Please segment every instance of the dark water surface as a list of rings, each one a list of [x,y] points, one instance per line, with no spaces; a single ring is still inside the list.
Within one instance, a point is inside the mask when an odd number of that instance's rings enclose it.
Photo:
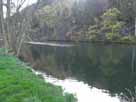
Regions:
[[[81,82],[85,84],[82,85],[87,85],[90,90],[85,92],[83,91],[87,89],[82,89],[83,94],[87,96],[87,92],[90,91],[90,92],[89,96],[88,94],[87,101],[82,101],[85,97],[81,95],[79,96],[83,98],[78,101],[80,102],[126,102],[120,98],[119,97],[119,96],[124,94],[129,98],[131,99],[133,95],[130,95],[130,90],[132,94],[136,95],[134,88],[136,85],[136,46],[118,45],[113,45],[93,44],[89,44],[85,43],[83,44],[77,44],[74,46],[60,46],[54,47],[56,46],[33,45],[29,44],[24,47],[25,51],[23,54],[23,56],[36,70],[44,72],[57,78],[63,80],[69,79],[73,79],[77,81],[77,82]],[[91,93],[91,89],[93,90],[93,88],[95,88],[100,91],[100,90],[107,95],[112,98],[112,97],[117,99],[112,99],[109,101],[107,101],[104,95],[102,94],[98,95],[99,93],[100,92],[95,93],[95,95]],[[92,99],[101,97],[101,101],[98,100]],[[94,96],[95,97],[91,98],[90,93]],[[71,85],[71,88],[72,86],[75,90],[75,87]],[[118,98],[116,97],[118,94]]]

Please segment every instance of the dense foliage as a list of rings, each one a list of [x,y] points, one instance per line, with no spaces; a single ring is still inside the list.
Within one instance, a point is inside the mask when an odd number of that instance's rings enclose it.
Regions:
[[[94,38],[96,39],[103,40],[107,39],[105,40],[118,40],[121,36],[121,31],[124,26],[125,26],[125,23],[121,21],[119,21],[119,19],[121,15],[120,11],[118,9],[114,8],[113,9],[109,9],[104,13],[100,19],[102,20],[97,20],[95,25],[89,27],[88,32],[90,34],[89,38],[91,39],[95,39]]]
[[[57,0],[59,1],[52,0],[52,2],[48,4],[47,2],[46,5],[42,5],[39,9],[35,14],[33,21],[37,21],[38,23],[37,27],[31,29],[33,29],[37,33],[31,35],[40,35],[42,36],[37,37],[33,37],[33,39],[37,40],[38,37],[39,38],[38,40],[42,41],[49,40],[72,40],[76,41],[85,40],[99,40],[106,41],[104,40],[113,41],[123,41],[127,40],[130,41],[135,39],[134,37],[135,15],[135,6],[136,2],[133,0],[89,0],[71,1],[67,0],[63,1],[64,0]],[[41,4],[46,1],[42,0],[41,0]],[[36,22],[32,22],[34,26]],[[38,29],[35,28],[40,28]]]
[[[11,41],[10,41],[13,47],[13,49],[17,48],[21,45],[19,41],[21,41],[22,37],[22,32],[25,36],[25,40],[43,41],[50,40],[70,40],[74,41],[91,40],[97,40],[106,41],[104,40],[113,41],[130,41],[135,42],[135,29],[136,7],[136,1],[134,0],[38,0],[38,2],[37,3],[27,7],[23,10],[20,13],[19,11],[15,13],[12,17],[8,17],[9,29],[10,32],[9,37]],[[5,26],[5,33],[6,35],[8,31],[7,26]],[[0,25],[0,31],[2,31],[2,25]],[[17,47],[15,47],[14,43],[16,43]],[[11,7],[11,11],[13,10]],[[3,21],[2,19],[1,22]]]

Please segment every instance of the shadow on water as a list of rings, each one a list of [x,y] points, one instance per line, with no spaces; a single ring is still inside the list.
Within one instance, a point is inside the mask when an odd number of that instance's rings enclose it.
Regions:
[[[24,47],[25,51],[22,54],[22,55],[26,61],[27,61],[37,70],[48,73],[48,74],[58,78],[61,79],[66,79],[70,77],[79,80],[77,81],[82,81],[92,87],[97,87],[95,88],[107,90],[112,97],[116,94],[120,95],[122,93],[128,95],[126,89],[128,89],[133,92],[136,85],[136,46],[115,45],[110,45],[90,44],[78,44],[77,46],[65,47],[52,47],[48,46],[32,45],[25,45]]]

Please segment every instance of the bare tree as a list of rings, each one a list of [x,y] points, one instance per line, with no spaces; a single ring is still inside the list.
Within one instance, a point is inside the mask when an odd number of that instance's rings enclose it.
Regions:
[[[22,8],[24,4],[27,0],[17,0],[13,2],[11,1],[13,0],[0,0],[0,20],[1,24],[0,22],[1,31],[4,41],[5,48],[9,51],[13,52],[17,55],[19,55],[21,48],[22,45],[27,33],[29,32],[30,24],[30,22],[28,21],[32,20],[28,18],[31,18],[27,12],[21,11],[23,8]],[[3,7],[5,6],[6,10],[4,11]],[[13,14],[12,11],[12,10],[14,10]]]
[[[37,0],[37,4],[33,7],[31,8],[33,9],[27,10],[25,9],[21,11],[22,7],[26,0],[17,0],[17,4],[15,8],[16,8],[16,11],[13,18],[15,17],[14,22],[12,22],[12,26],[14,30],[12,30],[12,39],[15,39],[13,40],[12,41],[12,45],[15,47],[13,47],[15,51],[17,56],[19,56],[22,46],[27,39],[31,40],[30,33],[31,35],[31,24],[33,15],[36,9],[38,9],[39,0],[38,2]]]
[[[3,36],[5,48],[8,49],[6,50],[13,54],[12,52],[18,56],[19,56],[21,49],[21,48],[23,44],[26,39],[26,38],[30,38],[29,35],[31,31],[31,27],[32,17],[34,9],[36,9],[37,9],[37,7],[35,4],[35,8],[33,8],[33,6],[28,10],[27,11],[24,7],[23,9],[24,5],[24,2],[25,4],[27,0],[0,0],[0,27],[2,36]],[[39,4],[39,0],[37,1],[37,5]],[[6,7],[5,8],[5,9],[2,8]]]
[[[1,28],[1,33],[4,39],[4,44],[5,48],[9,48],[9,45],[7,35],[5,31],[5,27],[4,16],[4,12],[3,7],[4,3],[3,0],[0,0],[0,14]]]

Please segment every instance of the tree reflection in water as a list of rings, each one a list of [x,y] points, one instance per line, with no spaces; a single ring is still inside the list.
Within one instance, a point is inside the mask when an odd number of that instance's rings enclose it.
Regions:
[[[25,59],[31,63],[35,69],[42,71],[46,71],[45,72],[54,76],[61,79],[64,79],[68,77],[72,77],[75,78],[80,81],[83,81],[93,87],[95,87],[101,89],[108,90],[107,93],[108,91],[112,97],[116,94],[121,94],[121,93],[125,94],[129,98],[131,97],[130,92],[134,94],[134,88],[136,85],[136,74],[135,70],[136,66],[136,57],[135,59],[136,47],[134,46],[116,45],[112,45],[92,44],[78,44],[77,46],[69,47],[54,47],[34,45],[29,45],[25,46],[26,50],[22,55]]]

